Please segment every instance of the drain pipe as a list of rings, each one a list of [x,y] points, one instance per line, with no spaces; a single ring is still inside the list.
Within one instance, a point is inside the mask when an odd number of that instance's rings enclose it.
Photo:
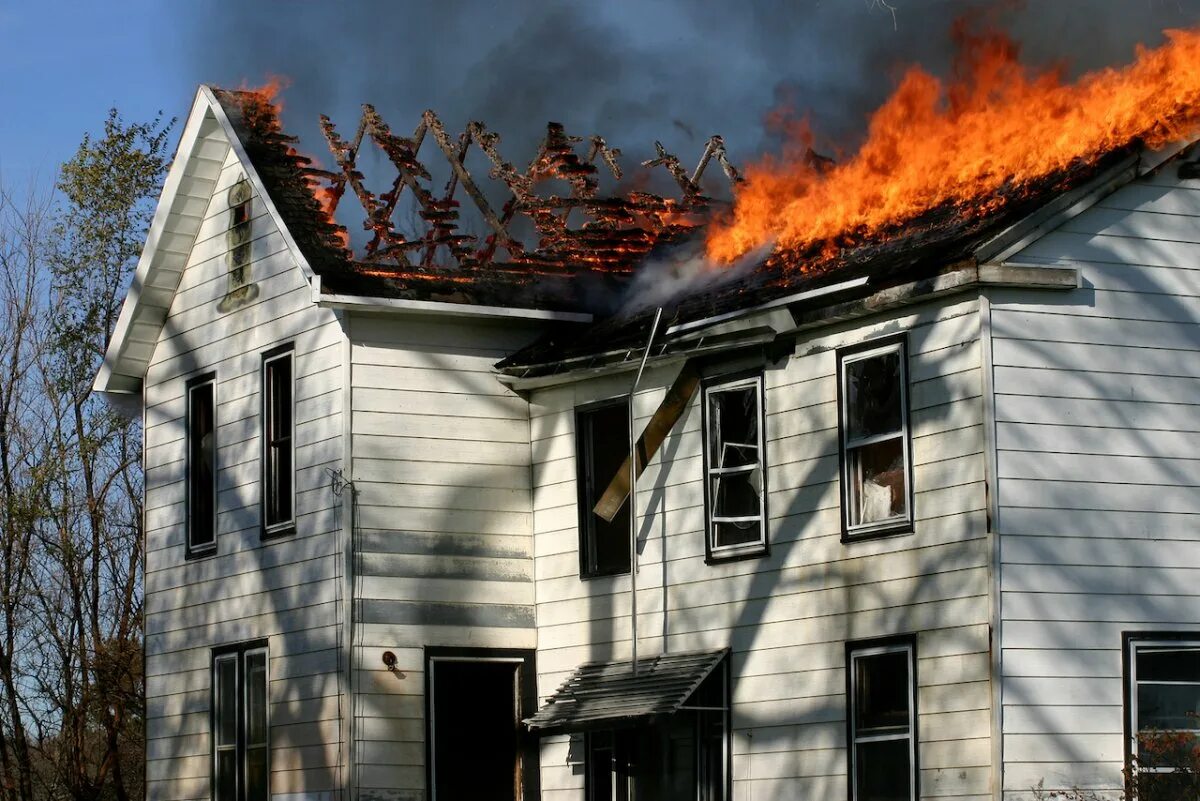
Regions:
[[[631,525],[630,529],[631,585],[632,671],[634,676],[638,676],[637,641],[638,637],[637,614],[637,570],[638,566],[637,551],[637,479],[638,473],[634,411],[635,396],[647,362],[650,349],[657,331],[662,315],[661,305],[656,311],[640,364],[630,391],[629,414],[630,468],[630,488],[629,497]]]

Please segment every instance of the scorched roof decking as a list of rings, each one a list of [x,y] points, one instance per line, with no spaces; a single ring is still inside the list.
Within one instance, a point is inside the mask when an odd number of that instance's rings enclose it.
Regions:
[[[670,654],[638,660],[638,674],[634,675],[631,662],[590,663],[579,667],[536,714],[524,721],[530,732],[541,735],[604,728],[617,728],[644,724],[679,711],[704,680],[718,667],[728,651],[724,649],[716,651]]]

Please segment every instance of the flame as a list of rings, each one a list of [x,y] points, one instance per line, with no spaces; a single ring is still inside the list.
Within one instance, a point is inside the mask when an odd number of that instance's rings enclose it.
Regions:
[[[999,33],[973,34],[961,20],[953,29],[959,48],[954,81],[944,83],[919,67],[908,68],[891,97],[871,116],[864,144],[849,159],[835,165],[817,163],[800,155],[808,151],[807,128],[796,125],[781,156],[765,159],[748,169],[731,214],[709,228],[706,251],[712,260],[727,264],[756,248],[773,243],[778,250],[824,247],[826,253],[864,240],[949,203],[964,218],[990,213],[1034,182],[1139,140],[1152,149],[1200,133],[1200,29],[1165,31],[1166,43],[1155,49],[1139,47],[1132,65],[1087,73],[1071,84],[1063,82],[1058,69],[1036,72],[1019,64],[1017,45]]]

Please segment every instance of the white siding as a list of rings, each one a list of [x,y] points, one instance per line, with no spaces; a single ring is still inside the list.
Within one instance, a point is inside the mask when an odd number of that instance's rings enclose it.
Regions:
[[[1025,798],[1040,780],[1047,790],[1076,787],[1116,791],[1121,787],[1123,716],[1121,638],[1122,631],[1199,628],[1200,583],[1199,480],[1200,414],[1200,184],[1176,180],[1173,164],[1161,172],[1126,186],[1012,258],[1019,262],[1081,266],[1084,288],[1061,296],[1007,291],[992,294],[992,310],[1002,601],[1003,714],[1006,798]]]
[[[356,607],[356,782],[363,801],[424,798],[425,780],[425,671],[424,646],[535,649],[528,403],[502,386],[490,372],[494,362],[533,339],[535,328],[522,323],[355,315],[351,319],[353,479],[359,492]],[[397,673],[388,672],[381,660],[385,649],[397,655]]]
[[[214,186],[205,185],[207,208],[152,358],[146,380],[146,625],[148,798],[152,801],[181,801],[210,798],[209,698],[211,648],[229,643],[266,637],[270,646],[271,789],[274,796],[327,797],[340,783],[338,748],[342,737],[339,706],[340,505],[330,492],[326,468],[339,466],[342,459],[340,369],[342,331],[332,312],[311,305],[308,286],[258,196],[254,200],[251,278],[260,288],[254,303],[224,314],[216,306],[228,289],[225,233],[230,221],[225,192],[243,170],[230,152]],[[297,532],[266,544],[260,540],[260,352],[288,341],[295,343]],[[217,555],[185,561],[185,383],[190,376],[210,371],[217,374],[218,506]]]
[[[765,372],[770,555],[714,565],[705,564],[699,396],[640,480],[639,508],[643,514],[639,583],[639,654],[732,647],[734,798],[844,798],[846,771],[844,643],[851,640],[918,631],[921,784],[923,797],[986,797],[991,787],[988,569],[978,303],[967,300],[935,305],[800,340],[795,355]],[[629,577],[579,580],[573,413],[575,405],[627,392],[628,375],[538,391],[532,396],[539,692],[545,698],[582,661],[630,657]],[[909,331],[916,533],[887,539],[843,545],[840,536],[835,348],[903,330]],[[567,764],[568,737],[547,738],[541,757],[545,798],[582,799],[582,766]],[[649,371],[634,406],[639,427],[643,427],[674,377],[674,369]]]

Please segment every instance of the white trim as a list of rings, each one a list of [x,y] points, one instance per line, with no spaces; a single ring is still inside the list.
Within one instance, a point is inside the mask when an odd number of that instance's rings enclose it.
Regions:
[[[665,337],[715,325],[735,319],[786,305],[843,291],[859,288],[868,284],[870,279],[866,276],[857,278],[817,288],[794,293],[759,305],[711,317],[671,326],[665,331]]]
[[[842,469],[841,480],[844,484],[843,501],[846,505],[846,534],[848,538],[894,527],[899,523],[914,521],[911,469],[911,433],[909,429],[908,394],[908,370],[906,341],[892,343],[864,351],[838,355],[839,362],[841,415],[844,422],[841,433]],[[900,414],[901,428],[897,431],[851,439],[849,406],[848,365],[892,354],[899,354]],[[865,523],[851,523],[851,520],[860,516],[854,488],[859,485],[851,478],[851,451],[880,442],[888,442],[901,438],[904,476],[904,513]]]
[[[331,294],[318,295],[318,284],[314,289],[314,300],[321,308],[340,309],[366,312],[432,314],[451,316],[511,319],[515,318],[524,319],[589,323],[595,318],[591,313],[566,312],[510,307],[441,302],[367,296]]]
[[[703,433],[705,445],[705,496],[708,500],[706,507],[706,536],[708,540],[708,552],[711,557],[735,556],[743,552],[756,552],[767,545],[767,528],[766,499],[768,486],[767,479],[767,467],[764,450],[765,438],[765,388],[762,373],[755,375],[712,384],[703,388],[702,397],[705,424]],[[753,388],[755,392],[755,410],[757,417],[756,463],[752,465],[742,465],[728,468],[711,466],[717,455],[711,453],[713,414],[708,405],[712,395],[745,388]],[[718,493],[710,484],[714,477],[751,473],[758,469],[763,480],[759,493],[759,512],[757,516],[726,516],[717,514]],[[759,522],[759,536],[757,541],[723,545],[718,545],[715,524],[749,522]]]
[[[93,390],[105,393],[118,376],[117,367],[137,309],[140,305],[142,289],[146,284],[157,249],[158,242],[163,235],[169,219],[174,198],[187,172],[191,152],[194,148],[206,115],[211,106],[202,93],[198,91],[182,133],[175,156],[167,173],[134,275],[111,336],[110,343],[93,383]]]

